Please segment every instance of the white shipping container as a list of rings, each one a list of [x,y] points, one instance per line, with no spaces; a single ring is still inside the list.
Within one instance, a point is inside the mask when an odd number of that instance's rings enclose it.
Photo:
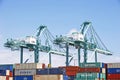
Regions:
[[[99,78],[95,78],[95,80],[101,80]]]
[[[0,76],[0,80],[6,80],[6,76]]]
[[[6,70],[6,75],[9,76],[10,74],[10,70]]]
[[[15,69],[42,69],[44,64],[42,63],[26,63],[22,64],[15,64]]]
[[[63,75],[35,75],[34,78],[34,80],[63,80]]]
[[[13,80],[13,77],[9,77],[9,80]]]
[[[30,70],[18,70],[16,68],[14,74],[15,72],[15,76],[28,75],[36,75],[36,69]]]
[[[107,68],[120,68],[120,63],[108,63],[107,66]]]
[[[106,69],[104,68],[102,68],[102,73],[106,73]]]

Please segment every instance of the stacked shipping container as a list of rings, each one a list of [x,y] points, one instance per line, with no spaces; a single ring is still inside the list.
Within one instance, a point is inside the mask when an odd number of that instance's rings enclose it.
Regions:
[[[28,63],[24,64],[15,64],[15,68],[14,73],[15,77],[14,75],[14,80],[67,80],[67,77],[63,74],[65,73],[63,69],[57,68],[45,68],[45,64],[37,63]]]
[[[13,80],[13,65],[9,64],[11,65],[0,65],[0,80]]]
[[[14,75],[14,80],[33,80],[34,78],[33,79],[34,75],[36,75],[36,69],[40,69],[45,68],[45,64],[37,63],[26,63],[24,64],[15,64]]]
[[[37,69],[36,71],[35,80],[67,80],[67,76],[65,74],[65,70],[61,68],[46,68],[44,69]]]
[[[66,76],[68,76],[68,80],[74,80],[76,76],[76,75],[78,72],[80,67],[78,66],[62,66],[64,67],[60,66],[62,67],[58,67],[64,69],[65,71]]]
[[[107,66],[107,80],[120,80],[120,63],[108,63]]]
[[[82,63],[81,62],[80,67],[78,66],[65,66],[54,68],[45,68],[45,64],[37,63],[28,63],[24,64],[16,64],[13,66],[14,65],[0,65],[0,80],[120,80],[120,63],[108,63],[107,65],[103,63],[84,63],[86,64]],[[14,67],[14,70],[13,68]]]
[[[76,80],[106,80],[106,64],[102,63],[83,63],[79,64],[81,65],[78,72],[76,76]]]

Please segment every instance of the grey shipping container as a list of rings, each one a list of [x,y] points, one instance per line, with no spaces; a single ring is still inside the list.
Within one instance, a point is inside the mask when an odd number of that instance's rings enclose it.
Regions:
[[[36,70],[34,69],[30,70],[15,70],[14,72],[15,76],[24,75],[36,75]]]

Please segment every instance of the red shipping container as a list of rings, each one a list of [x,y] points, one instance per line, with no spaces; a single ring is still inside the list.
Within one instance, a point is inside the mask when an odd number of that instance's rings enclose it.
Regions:
[[[66,66],[68,67],[64,66],[62,66],[58,68],[63,68],[67,71],[78,71],[80,67],[78,66]]]
[[[13,72],[10,71],[10,75],[8,76],[13,77]]]
[[[66,66],[68,67],[64,66],[62,67],[58,67],[61,68],[65,69],[66,73],[66,75],[71,76],[76,76],[76,75],[78,72],[80,67],[78,66]]]
[[[104,68],[107,69],[107,64],[103,64],[105,65]]]
[[[76,76],[77,72],[75,71],[66,71],[66,75],[69,76]]]
[[[42,64],[42,68],[44,69],[45,68],[45,64]]]
[[[107,79],[119,79],[120,80],[120,74],[107,74]]]
[[[6,80],[9,80],[9,76],[6,76]]]
[[[93,72],[100,73],[101,71],[101,69],[99,68],[79,68],[79,72],[78,70],[79,73],[86,72]]]
[[[120,79],[105,79],[108,80],[120,80]]]

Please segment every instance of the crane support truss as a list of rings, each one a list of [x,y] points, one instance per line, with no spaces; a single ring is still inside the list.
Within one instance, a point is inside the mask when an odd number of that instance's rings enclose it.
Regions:
[[[77,38],[77,40],[75,36],[75,39],[73,35],[72,37],[65,36],[55,37],[57,38],[53,41],[55,41],[54,43],[58,45],[65,44],[65,43],[69,43],[70,46],[75,46],[78,50],[78,66],[80,62],[80,49],[83,49],[84,51],[84,63],[87,63],[87,55],[88,51],[87,53],[88,49],[90,51],[95,51],[95,62],[97,62],[97,53],[100,53],[106,55],[112,55],[111,53],[104,44],[101,40],[99,36],[97,34],[92,26],[92,23],[90,22],[84,22],[81,26],[80,31],[76,33],[79,35],[77,36],[82,36]],[[68,51],[66,47],[66,55],[67,54],[69,54],[67,51]],[[67,56],[66,59],[67,61]]]
[[[33,35],[31,39],[31,36],[27,36],[28,39],[19,40],[13,39],[7,39],[7,42],[3,45],[6,47],[11,48],[12,51],[16,50],[20,50],[20,63],[23,63],[23,49],[25,48],[31,50],[29,51],[34,51],[34,62],[37,63],[39,62],[39,52],[45,52],[51,54],[49,55],[53,54],[62,56],[66,56],[66,52],[64,50],[62,51],[58,50],[60,49],[55,48],[53,41],[54,43],[54,38],[47,28],[47,27],[42,25],[37,29],[37,33],[33,38]],[[51,64],[51,57],[50,55],[49,60],[50,66]],[[29,59],[28,59],[24,62],[26,63]],[[71,57],[71,55],[68,56]]]

